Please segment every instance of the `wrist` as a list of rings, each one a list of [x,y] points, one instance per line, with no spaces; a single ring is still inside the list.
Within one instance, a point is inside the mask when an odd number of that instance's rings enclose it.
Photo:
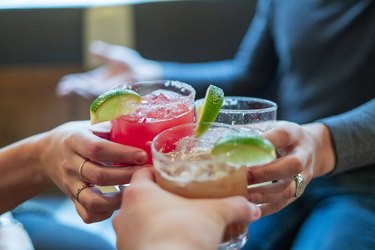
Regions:
[[[135,75],[135,80],[138,81],[160,80],[163,78],[162,69],[161,65],[158,62],[146,59],[143,60],[145,60],[143,64],[138,68],[138,72]]]
[[[46,132],[34,136],[31,138],[30,145],[32,148],[30,157],[34,167],[35,172],[35,176],[37,176],[36,180],[40,186],[45,187],[49,186],[51,182],[48,176],[46,166],[47,168],[45,161],[45,155],[47,151],[49,142],[48,137],[48,132]]]
[[[314,177],[322,176],[331,173],[333,170],[335,165],[336,159],[334,148],[330,132],[328,127],[321,123],[313,123],[309,124],[303,125],[304,130],[310,135],[314,144],[314,152],[315,160],[314,173]]]

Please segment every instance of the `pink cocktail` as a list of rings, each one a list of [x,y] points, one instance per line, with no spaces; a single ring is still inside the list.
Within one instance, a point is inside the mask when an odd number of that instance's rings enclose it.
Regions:
[[[133,104],[132,112],[128,114],[119,116],[111,121],[109,138],[111,141],[143,149],[148,153],[148,163],[152,163],[151,150],[151,142],[156,135],[169,128],[182,124],[194,122],[194,105],[195,91],[190,85],[176,81],[153,81],[151,82],[143,82],[126,84],[120,87],[132,89],[142,96],[142,102],[139,104]]]

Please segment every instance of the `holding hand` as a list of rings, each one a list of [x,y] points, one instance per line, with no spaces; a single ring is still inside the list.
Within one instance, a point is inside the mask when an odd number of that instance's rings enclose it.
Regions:
[[[96,96],[116,86],[121,83],[135,81],[140,81],[162,79],[162,70],[157,62],[145,59],[135,50],[123,46],[113,45],[100,41],[94,41],[90,47],[90,52],[103,63],[103,66],[88,72],[68,75],[63,77],[57,87],[57,95],[68,95],[74,93],[85,97]]]
[[[324,175],[332,171],[335,163],[335,158],[334,151],[330,135],[328,129],[325,125],[318,123],[309,124],[301,126],[294,123],[283,121],[278,121],[275,127],[265,133],[265,135],[273,144],[277,150],[279,158],[268,164],[249,168],[248,175],[248,180],[249,184],[259,183],[277,180],[274,184],[248,188],[249,200],[257,204],[261,204],[262,214],[264,216],[278,211],[285,207],[297,198],[312,179],[312,178]],[[303,178],[303,183],[299,183],[295,178],[297,176]],[[298,186],[301,190],[296,190]]]
[[[3,176],[3,180],[0,185],[1,211],[5,211],[11,209],[20,203],[43,191],[54,184],[72,199],[78,213],[86,223],[96,222],[110,217],[114,211],[120,207],[121,199],[121,193],[102,193],[92,185],[107,186],[128,183],[134,171],[143,167],[147,160],[147,153],[140,149],[111,142],[94,135],[89,129],[89,122],[83,122],[72,122],[64,124],[50,131],[23,140],[0,150],[0,164]],[[115,166],[117,167],[106,166],[102,162],[113,162],[125,164],[127,167]]]
[[[147,168],[138,171],[132,176],[131,184],[124,192],[121,207],[113,222],[117,237],[117,245],[118,249],[131,249],[135,250],[140,249],[161,249],[165,250],[172,249],[198,249],[202,250],[215,249],[220,243],[226,226],[232,223],[241,222],[252,222],[260,217],[260,212],[259,208],[242,197],[231,197],[220,199],[187,199],[168,192],[160,188],[154,181],[153,168]]]

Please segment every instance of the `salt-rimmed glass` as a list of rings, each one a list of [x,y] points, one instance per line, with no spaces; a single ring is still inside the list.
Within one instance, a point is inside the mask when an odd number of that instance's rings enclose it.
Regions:
[[[257,129],[261,131],[265,131],[272,127],[274,121],[276,121],[277,111],[277,104],[274,102],[266,99],[250,97],[240,96],[226,96],[223,103],[222,107],[215,121],[216,122],[234,125],[246,125],[253,124]],[[202,105],[205,99],[200,99],[196,101],[196,106],[198,107]]]
[[[151,156],[151,152],[150,148],[151,142],[156,135],[166,129],[181,124],[190,123],[194,121],[194,105],[195,91],[193,87],[187,84],[177,81],[162,80],[158,81],[151,81],[128,83],[122,84],[116,88],[121,88],[130,89],[138,93],[143,97],[152,95],[147,101],[143,100],[142,103],[124,103],[127,110],[132,110],[131,114],[118,114],[118,116],[109,122],[92,127],[93,132],[102,137],[118,143],[143,149],[148,153],[148,163],[152,163]],[[100,130],[101,128],[107,129],[107,133]]]
[[[203,135],[197,138],[194,135],[196,123],[181,125],[168,129],[155,137],[151,146],[153,158],[153,164],[156,170],[156,182],[164,189],[187,198],[219,198],[238,195],[247,197],[247,166],[235,165],[227,162],[226,155],[219,157],[213,157],[210,153],[213,146],[222,136],[237,135],[244,132],[237,127],[224,124],[212,123],[208,131]],[[223,241],[219,248],[221,250],[230,249],[234,250],[239,249],[246,243],[247,237],[247,224],[236,223],[228,226],[224,234]],[[251,132],[247,129],[246,133]]]

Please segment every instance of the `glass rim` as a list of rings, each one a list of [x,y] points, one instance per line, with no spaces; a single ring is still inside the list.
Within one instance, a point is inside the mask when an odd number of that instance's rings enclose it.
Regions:
[[[157,157],[162,160],[167,160],[171,162],[186,163],[190,163],[193,161],[189,160],[174,160],[162,153],[158,151],[155,147],[155,142],[164,134],[177,129],[181,129],[185,127],[193,127],[195,128],[198,123],[194,122],[196,123],[187,123],[175,126],[165,130],[154,137],[151,144],[151,153],[152,157],[156,156]],[[241,131],[239,128],[232,125],[223,123],[215,122],[203,122],[203,124],[210,124],[210,128],[212,125],[216,126],[225,127],[232,130],[237,132],[240,133]],[[215,156],[214,158],[210,159],[195,161],[194,162],[199,164],[209,162],[221,161],[225,160],[225,155],[221,155],[223,156]],[[157,167],[154,168],[158,169]]]
[[[186,103],[188,110],[172,118],[158,119],[152,122],[160,122],[169,120],[183,116],[190,112],[194,107],[195,102],[194,101],[196,93],[195,89],[190,85],[184,82],[176,80],[149,80],[145,81],[131,81],[120,84],[113,88],[114,89],[118,88],[121,89],[121,88],[133,90],[139,94],[143,97],[144,96],[156,90],[163,90],[162,86],[168,87],[170,86],[175,89],[168,90],[174,92],[180,95],[179,98],[173,101],[166,104],[162,103],[155,104],[145,103],[128,102],[125,104],[133,109],[140,107],[141,109],[148,108],[151,104],[155,108],[170,106]],[[145,93],[138,93],[136,87],[145,87],[145,91],[149,85],[151,87],[150,91]],[[155,84],[160,84],[161,86],[154,89],[153,90],[151,86]]]
[[[226,108],[222,107],[219,112],[220,113],[266,113],[276,111],[278,107],[276,103],[270,100],[261,98],[254,97],[240,96],[225,96],[224,99],[230,99],[230,98],[234,99],[248,101],[252,101],[267,104],[269,105],[269,107],[253,109],[234,109]],[[205,99],[203,98],[202,98],[195,101],[196,103],[201,101]]]
[[[190,84],[176,80],[147,80],[145,81],[131,81],[122,83],[113,88],[115,89],[118,88],[129,88],[133,86],[142,85],[162,84],[167,87],[170,85],[176,87],[177,89],[179,88],[188,90],[190,93],[183,97],[195,97],[196,93],[196,91]]]

